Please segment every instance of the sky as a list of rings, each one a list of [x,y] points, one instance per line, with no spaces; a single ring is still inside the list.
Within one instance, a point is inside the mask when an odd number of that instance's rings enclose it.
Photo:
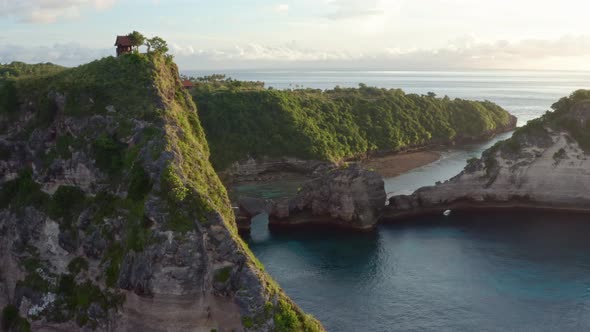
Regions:
[[[52,62],[72,67],[114,53],[114,36],[137,30],[149,37],[157,35],[167,40],[176,61],[182,70],[250,69],[298,69],[414,70],[526,69],[535,70],[590,70],[590,31],[587,17],[590,10],[590,0],[361,0],[277,0],[0,0],[0,63],[15,61],[34,62]]]

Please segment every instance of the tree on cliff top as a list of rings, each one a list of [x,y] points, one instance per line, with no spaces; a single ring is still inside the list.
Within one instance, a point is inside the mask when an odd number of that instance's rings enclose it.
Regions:
[[[160,54],[164,54],[168,52],[169,49],[165,40],[160,37],[156,36],[152,37],[154,38],[150,38],[145,41],[145,46],[146,44],[148,53],[150,53],[153,48],[154,53]]]
[[[133,31],[133,32],[127,35],[133,47],[135,47],[135,50],[138,51],[139,46],[142,46],[145,42],[146,39],[144,35],[137,31]]]

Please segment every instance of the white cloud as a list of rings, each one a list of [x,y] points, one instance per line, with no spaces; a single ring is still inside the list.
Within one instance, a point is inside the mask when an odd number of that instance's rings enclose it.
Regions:
[[[50,62],[66,66],[74,66],[92,61],[99,58],[110,55],[114,55],[114,49],[98,49],[85,47],[75,43],[68,43],[66,44],[56,44],[51,46],[31,47],[25,47],[17,45],[7,44],[0,44],[0,63],[6,63],[14,61],[20,61],[28,63],[33,63]]]
[[[82,9],[87,7],[94,8],[98,10],[104,10],[110,8],[115,4],[116,0],[0,0],[0,18],[5,17],[13,17],[20,21],[35,23],[51,23],[63,18],[71,18],[78,17]]]
[[[187,46],[183,46],[176,43],[172,43],[171,46],[171,52],[176,55],[178,55],[187,56],[195,54],[195,51],[193,47],[189,45]]]
[[[396,7],[398,1],[392,0],[326,0],[330,10],[325,16],[326,18],[338,20],[339,19],[353,19],[380,16],[384,15],[392,8]]]
[[[279,4],[274,7],[274,11],[280,13],[285,13],[289,11],[289,5],[287,4]]]
[[[286,68],[294,67],[369,69],[424,70],[475,69],[571,69],[590,70],[590,34],[580,36],[566,36],[553,40],[531,39],[512,42],[502,40],[490,43],[482,42],[472,37],[461,38],[448,43],[446,47],[435,49],[401,49],[394,47],[385,47],[380,51],[369,53],[358,53],[309,49],[303,49],[293,45],[271,46],[252,44],[237,46],[233,48],[195,51],[191,48],[184,47],[174,51],[181,66],[188,69],[204,69],[208,67],[223,68],[259,68],[263,67]],[[187,52],[188,48],[194,52]]]
[[[380,51],[370,52],[352,52],[305,48],[294,43],[272,46],[254,43],[225,48],[198,49],[188,44],[169,42],[171,53],[175,55],[177,63],[184,69],[205,69],[274,68],[286,69],[293,68],[336,69],[344,68],[355,70],[450,70],[473,69],[549,69],[590,70],[590,35],[567,35],[556,39],[529,39],[511,42],[502,40],[491,42],[483,42],[472,36],[461,38],[448,42],[445,47],[433,49],[404,49],[394,46],[384,46]],[[68,66],[75,66],[105,56],[114,55],[114,48],[90,48],[74,43],[40,47],[25,47],[0,42],[0,63],[15,61],[22,61],[31,63],[50,62]]]

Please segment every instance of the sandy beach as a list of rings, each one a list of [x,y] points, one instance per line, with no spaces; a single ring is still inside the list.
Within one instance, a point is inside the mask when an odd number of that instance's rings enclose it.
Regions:
[[[373,157],[364,161],[362,163],[365,168],[374,170],[375,171],[385,178],[388,178],[398,176],[406,172],[421,166],[434,162],[440,158],[440,153],[432,151],[419,151],[415,152],[400,153],[382,157]]]

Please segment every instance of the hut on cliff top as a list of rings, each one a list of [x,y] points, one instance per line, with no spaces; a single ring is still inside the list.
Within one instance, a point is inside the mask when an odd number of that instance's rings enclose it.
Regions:
[[[116,38],[115,45],[113,45],[117,47],[117,56],[119,56],[123,54],[127,54],[132,52],[132,44],[131,39],[127,36],[117,36]]]

